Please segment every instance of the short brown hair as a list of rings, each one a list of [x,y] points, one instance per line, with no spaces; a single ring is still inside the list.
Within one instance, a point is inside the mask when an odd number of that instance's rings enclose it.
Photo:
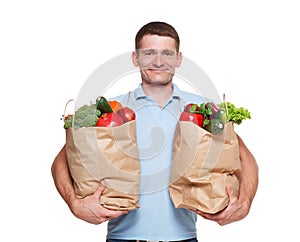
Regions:
[[[143,26],[137,33],[135,39],[135,47],[136,49],[140,49],[140,43],[142,39],[145,35],[154,35],[170,37],[174,39],[175,40],[176,50],[178,53],[179,49],[180,41],[179,36],[177,32],[173,26],[164,22],[154,21],[156,22],[151,22]]]

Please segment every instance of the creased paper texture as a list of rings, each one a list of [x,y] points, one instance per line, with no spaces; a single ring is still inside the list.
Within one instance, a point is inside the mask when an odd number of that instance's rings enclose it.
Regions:
[[[216,213],[223,209],[228,205],[229,199],[225,188],[228,184],[237,195],[239,187],[239,181],[241,169],[239,154],[238,140],[234,131],[234,127],[231,122],[227,123],[223,132],[218,135],[213,135],[205,130],[190,122],[179,121],[177,125],[174,137],[174,142],[172,155],[173,157],[172,161],[171,176],[169,188],[170,195],[174,205],[177,208],[186,208],[194,211],[198,210],[209,213]]]
[[[81,198],[93,194],[98,187],[102,179],[107,186],[101,196],[100,203],[107,208],[117,210],[131,210],[139,208],[138,204],[140,183],[140,168],[139,157],[136,139],[136,122],[132,121],[117,127],[89,127],[77,129],[70,128],[66,130],[66,147],[69,169],[72,176],[76,194]]]

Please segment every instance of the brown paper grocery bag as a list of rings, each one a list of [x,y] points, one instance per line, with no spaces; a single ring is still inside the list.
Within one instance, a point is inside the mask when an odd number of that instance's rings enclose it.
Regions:
[[[69,169],[74,182],[75,192],[80,198],[93,194],[98,187],[101,180],[104,180],[106,186],[104,191],[101,196],[100,202],[104,207],[115,210],[131,210],[139,208],[138,200],[139,196],[140,170],[138,150],[136,140],[136,121],[131,121],[117,127],[86,127],[78,129],[70,128],[66,130],[66,147]]]
[[[180,121],[177,126],[174,137],[173,154],[170,183],[169,188],[170,195],[174,205],[177,208],[186,208],[194,211],[198,210],[209,213],[216,213],[223,209],[228,205],[229,199],[225,188],[227,184],[233,190],[238,193],[241,168],[237,136],[234,131],[233,123],[230,122],[226,124],[224,129],[221,134],[214,135],[190,122]]]

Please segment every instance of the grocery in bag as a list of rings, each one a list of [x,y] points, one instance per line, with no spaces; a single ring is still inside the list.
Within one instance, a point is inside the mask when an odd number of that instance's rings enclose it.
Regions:
[[[92,104],[83,106],[72,115],[65,118],[66,140],[66,147],[68,163],[76,194],[79,198],[83,198],[94,193],[100,184],[102,179],[105,183],[105,189],[100,198],[101,205],[109,209],[118,210],[131,210],[139,208],[138,199],[139,199],[140,171],[139,157],[136,138],[136,124],[135,120],[120,121],[122,116],[117,113],[122,106],[115,110],[110,109],[109,102],[103,97]],[[128,115],[128,108],[124,106],[124,109]],[[80,116],[83,112],[85,115]],[[88,120],[84,119],[89,116]]]
[[[229,199],[225,186],[229,186],[234,193],[238,196],[241,170],[241,165],[240,161],[238,139],[234,129],[234,123],[239,124],[246,118],[251,118],[249,110],[241,108],[237,108],[231,103],[224,102],[218,106],[212,103],[204,103],[200,105],[194,104],[188,104],[181,116],[175,131],[173,145],[171,175],[169,187],[169,191],[172,202],[176,208],[185,208],[194,211],[198,210],[212,214],[220,211],[227,207]]]

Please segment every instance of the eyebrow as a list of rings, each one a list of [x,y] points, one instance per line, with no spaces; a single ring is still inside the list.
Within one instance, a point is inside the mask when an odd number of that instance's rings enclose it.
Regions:
[[[146,51],[154,51],[159,50],[163,51],[176,52],[176,49],[175,51],[170,49],[160,49],[146,48],[142,48],[139,50]]]

